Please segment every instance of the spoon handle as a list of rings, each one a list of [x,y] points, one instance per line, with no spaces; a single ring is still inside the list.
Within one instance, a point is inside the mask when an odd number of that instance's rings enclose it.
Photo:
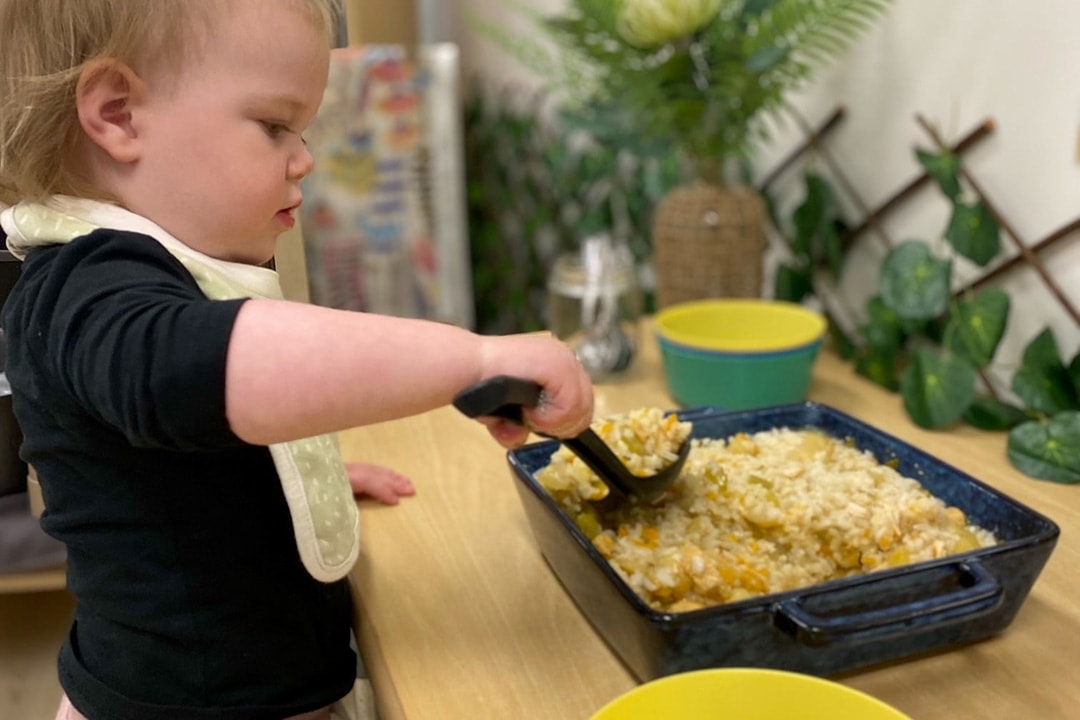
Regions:
[[[524,426],[523,407],[536,407],[540,401],[543,388],[536,382],[511,376],[502,375],[488,378],[467,388],[456,395],[451,403],[468,418],[487,416],[502,418]]]
[[[496,376],[484,380],[460,392],[453,400],[453,405],[467,417],[495,416],[523,425],[522,407],[535,407],[540,400],[542,388],[535,382],[510,376]],[[621,500],[634,494],[633,489],[633,480],[621,460],[591,428],[587,428],[576,437],[558,439],[571,450],[607,484],[613,495]]]

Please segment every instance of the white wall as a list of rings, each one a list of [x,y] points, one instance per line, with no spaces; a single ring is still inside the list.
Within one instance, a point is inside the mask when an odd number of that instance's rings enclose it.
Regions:
[[[919,172],[912,149],[917,145],[930,148],[931,141],[915,122],[916,113],[924,115],[952,142],[988,118],[996,123],[995,133],[966,156],[965,165],[1028,245],[1080,216],[1080,3],[1075,0],[896,0],[888,15],[838,64],[792,100],[812,125],[823,121],[839,103],[847,108],[847,117],[826,143],[867,206],[876,207]],[[998,356],[997,376],[1010,378],[1021,348],[1047,324],[1053,327],[1066,362],[1080,348],[1080,330],[1029,269],[1013,270],[999,282],[1013,297],[1013,313],[1007,338]],[[461,17],[467,11],[527,32],[530,24],[505,0],[448,0],[457,13],[442,12],[441,32],[461,42],[465,72],[498,84],[509,82],[539,83],[490,42],[477,36]],[[894,239],[938,240],[947,222],[947,204],[936,191],[929,187],[887,218],[884,229]],[[861,240],[855,260],[841,291],[846,303],[857,308],[872,290],[882,252],[876,238],[867,233]],[[1075,308],[1080,306],[1080,238],[1071,235],[1042,257]],[[778,126],[772,143],[760,151],[759,171],[763,175],[798,145],[803,135],[791,122]],[[777,185],[783,208],[792,209],[802,194],[798,167]],[[563,0],[533,0],[529,4],[541,12],[561,9]],[[846,215],[853,220],[862,219],[848,200]],[[973,268],[959,267],[960,277],[972,276]],[[1008,238],[1003,238],[1009,257],[1016,252]],[[811,167],[827,174],[825,167],[811,159]]]

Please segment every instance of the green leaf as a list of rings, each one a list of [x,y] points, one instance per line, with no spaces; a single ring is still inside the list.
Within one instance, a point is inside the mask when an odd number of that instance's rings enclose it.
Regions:
[[[978,368],[984,368],[989,365],[1004,334],[1010,310],[1010,300],[1007,293],[997,288],[991,288],[963,300],[955,306],[951,314],[945,336],[951,339],[950,348],[956,354],[969,360]]]
[[[834,279],[839,279],[843,268],[844,252],[835,223],[829,222],[824,226],[819,234],[820,242],[822,246],[821,251],[830,272]]]
[[[781,0],[746,0],[743,6],[742,13],[743,16],[759,16],[763,13],[783,1]]]
[[[850,360],[855,357],[856,347],[852,340],[839,325],[831,314],[826,313],[826,317],[828,324],[828,332],[831,343],[831,347],[843,360]]]
[[[812,273],[810,269],[799,269],[786,264],[782,264],[778,266],[776,274],[775,295],[777,299],[798,303],[813,292]]]
[[[971,205],[955,202],[953,214],[945,234],[946,238],[957,252],[981,266],[986,266],[1000,251],[1000,229],[996,219],[983,200],[979,200]]]
[[[901,381],[901,390],[907,412],[916,424],[927,429],[935,429],[950,426],[959,421],[975,397],[975,370],[966,360],[953,356],[940,355],[930,348],[921,348],[914,356]]]
[[[758,74],[766,72],[784,59],[791,50],[783,45],[766,46],[759,50],[746,60],[746,67],[747,71],[753,74]]]
[[[809,259],[820,257],[815,251],[818,245],[818,236],[829,223],[828,216],[833,200],[832,192],[828,184],[818,176],[809,173],[806,177],[806,194],[804,200],[794,211],[792,219],[795,230],[794,246],[797,253]]]
[[[1064,366],[1060,358],[1056,341],[1051,328],[1047,328],[1025,347],[1021,367],[1014,373],[1011,388],[1025,403],[1029,409],[1048,414],[1052,414],[1063,411],[1080,409],[1080,397],[1069,371]]]
[[[830,185],[821,177],[812,173],[805,176],[806,194],[804,200],[793,213],[792,221],[795,231],[793,242],[793,251],[808,264],[815,266],[826,264],[834,278],[839,278],[842,271],[844,258],[844,249],[840,239],[844,224],[835,217],[835,195]]]
[[[906,336],[913,337],[922,335],[930,338],[926,331],[928,327],[940,317],[944,317],[944,315],[926,319],[920,319],[900,318],[901,326]]]
[[[960,171],[959,157],[948,151],[933,153],[916,148],[916,155],[919,162],[931,177],[936,180],[942,192],[949,198],[955,201],[960,194],[961,190],[959,179]]]
[[[620,3],[609,0],[574,0],[584,15],[593,19],[607,32],[616,32],[617,28],[617,16]]]
[[[948,314],[939,317],[917,323],[906,321],[904,326],[911,325],[918,325],[914,328],[908,328],[909,333],[914,334],[919,334],[926,338],[936,345],[945,345],[945,332],[948,325]]]
[[[897,379],[900,353],[896,348],[866,346],[857,352],[855,360],[855,369],[858,374],[868,379],[881,387],[893,392],[899,390],[899,383]]]
[[[964,421],[976,428],[989,431],[999,431],[1008,430],[1031,419],[1030,415],[1021,408],[986,395],[978,395],[963,415]]]
[[[891,309],[884,304],[880,297],[873,297],[867,303],[868,322],[864,329],[864,337],[869,345],[878,349],[897,349],[901,347],[905,339],[906,334],[902,326],[900,317]]]
[[[890,252],[883,266],[881,282],[881,296],[885,304],[902,318],[912,320],[921,320],[933,318],[944,313],[949,303],[952,265],[950,261],[933,258],[929,246],[919,241],[907,241],[899,245]]]
[[[1076,391],[1080,396],[1080,352],[1072,359],[1072,360],[1067,370],[1069,376],[1073,384]]]
[[[1022,472],[1034,478],[1067,484],[1080,484],[1080,412],[1062,412],[1047,421],[1029,422],[1014,429],[1010,434],[1008,442],[1008,456],[1013,465]]]

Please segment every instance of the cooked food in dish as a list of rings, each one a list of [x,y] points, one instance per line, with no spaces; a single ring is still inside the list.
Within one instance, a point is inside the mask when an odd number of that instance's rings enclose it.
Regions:
[[[692,423],[680,421],[676,415],[667,415],[658,408],[640,408],[624,415],[594,421],[590,427],[611,449],[633,475],[640,477],[649,477],[664,469],[678,458],[680,447],[691,431]],[[569,449],[563,447],[552,456],[550,465],[542,472],[545,479],[538,478],[553,495],[564,498],[579,508],[582,501],[594,501],[606,498],[609,489],[589,467]]]
[[[681,474],[662,501],[654,505],[629,505],[602,514],[594,503],[606,495],[606,486],[568,450],[560,447],[536,477],[632,589],[657,610],[680,612],[808,586],[860,573],[904,565],[994,545],[997,541],[991,532],[970,524],[960,508],[950,507],[891,466],[841,440],[811,429],[778,428],[750,435],[738,434],[726,439],[696,439]],[[651,473],[663,466],[691,429],[690,424],[651,408],[596,422],[592,426],[634,472]]]

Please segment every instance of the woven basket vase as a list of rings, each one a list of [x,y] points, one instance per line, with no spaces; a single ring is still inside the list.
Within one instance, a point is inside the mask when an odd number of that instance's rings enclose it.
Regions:
[[[656,275],[656,300],[658,308],[685,301],[727,297],[760,297],[763,279],[763,258],[766,248],[766,210],[760,197],[753,189],[737,186],[731,187],[700,182],[676,187],[657,204],[653,222],[653,256]]]

